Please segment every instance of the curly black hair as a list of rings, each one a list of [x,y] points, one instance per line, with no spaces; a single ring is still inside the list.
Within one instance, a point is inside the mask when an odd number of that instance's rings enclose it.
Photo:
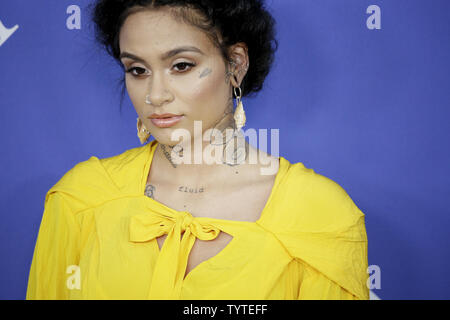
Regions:
[[[275,52],[278,48],[278,42],[275,38],[275,20],[265,8],[262,0],[97,0],[90,6],[92,23],[94,23],[95,39],[118,64],[123,67],[120,60],[119,36],[120,30],[126,18],[132,13],[148,8],[155,8],[166,6],[173,9],[174,16],[204,31],[212,41],[215,46],[219,48],[225,61],[230,61],[227,51],[228,47],[239,42],[243,42],[247,45],[250,64],[241,86],[243,96],[251,95],[261,90],[265,79],[269,72],[273,62]],[[122,100],[125,89],[125,76],[121,80],[122,86]]]

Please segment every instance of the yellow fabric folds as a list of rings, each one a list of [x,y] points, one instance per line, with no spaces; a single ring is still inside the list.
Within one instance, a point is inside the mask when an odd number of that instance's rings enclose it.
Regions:
[[[165,212],[167,213],[145,214],[133,216],[130,223],[130,241],[137,242],[144,242],[152,240],[165,234],[168,234],[157,261],[153,275],[148,299],[176,299],[180,296],[181,288],[189,255],[196,237],[202,240],[212,240],[216,238],[220,230],[210,225],[204,225],[199,222],[188,212]],[[182,230],[184,234],[180,242]]]
[[[291,163],[282,157],[273,188],[259,219],[255,222],[225,220],[193,216],[190,212],[176,210],[144,195],[145,187],[157,142],[129,150],[113,157],[101,159],[94,157],[79,163],[66,173],[46,194],[43,214],[29,273],[27,299],[281,299],[370,299],[367,284],[367,239],[364,215],[341,186],[300,163]],[[233,238],[224,249],[215,256],[199,264],[184,277],[190,251],[196,239],[208,241],[216,238],[220,232],[228,233]],[[161,250],[155,239],[163,235],[167,235]],[[76,267],[79,273],[70,273]],[[79,286],[69,286],[71,281]]]

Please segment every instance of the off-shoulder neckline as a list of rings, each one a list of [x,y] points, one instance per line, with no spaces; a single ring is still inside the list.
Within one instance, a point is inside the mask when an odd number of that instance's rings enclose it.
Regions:
[[[255,225],[259,224],[265,217],[274,197],[278,190],[280,185],[290,166],[290,162],[282,156],[279,156],[279,168],[277,173],[269,196],[260,214],[259,218],[255,221],[236,220],[205,217],[194,217],[198,219],[215,223],[246,224]],[[158,140],[153,140],[144,147],[148,147],[145,159],[145,164],[142,171],[142,175],[139,190],[140,194],[150,201],[154,202],[158,205],[163,207],[172,212],[177,213],[185,212],[170,207],[156,200],[145,195],[145,190],[147,183],[148,176],[155,151],[158,144]]]

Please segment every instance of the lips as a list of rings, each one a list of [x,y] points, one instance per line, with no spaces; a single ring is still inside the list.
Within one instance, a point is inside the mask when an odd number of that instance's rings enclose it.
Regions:
[[[153,114],[148,118],[153,119],[170,118],[179,116],[179,115],[168,113],[163,114],[159,115],[155,113]]]
[[[149,117],[153,124],[158,127],[162,128],[166,128],[174,126],[176,124],[181,121],[184,117],[183,115],[166,114],[160,115],[155,115],[155,114]]]

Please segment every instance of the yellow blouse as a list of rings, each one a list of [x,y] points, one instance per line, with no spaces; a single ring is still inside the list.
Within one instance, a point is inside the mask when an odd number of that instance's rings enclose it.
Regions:
[[[63,176],[46,194],[44,210],[29,275],[26,299],[231,299],[369,299],[369,290],[366,284],[368,263],[367,256],[367,239],[363,214],[344,190],[336,183],[299,163],[292,164],[280,156],[280,167],[271,193],[258,221],[254,222],[224,220],[204,217],[194,217],[188,212],[175,210],[143,194],[157,142],[153,141],[146,145],[128,150],[113,157],[101,159],[93,157],[76,165]],[[213,240],[222,230],[234,237],[223,250],[213,257],[199,264],[183,279],[189,254],[196,237],[202,240]],[[156,238],[165,234],[167,237],[160,251]]]

